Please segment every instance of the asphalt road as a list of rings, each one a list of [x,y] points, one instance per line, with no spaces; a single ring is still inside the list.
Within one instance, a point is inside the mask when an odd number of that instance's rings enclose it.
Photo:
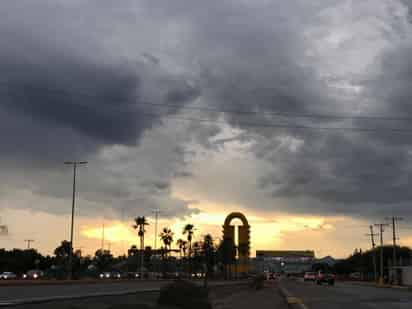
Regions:
[[[0,307],[4,307],[12,304],[33,303],[37,303],[55,301],[62,301],[70,299],[91,298],[97,298],[103,295],[109,296],[114,298],[120,295],[129,294],[134,294],[138,292],[152,292],[159,291],[161,287],[172,281],[141,281],[138,280],[134,281],[125,281],[109,282],[87,283],[65,284],[51,284],[11,286],[0,285]],[[230,282],[222,281],[213,281],[209,282],[210,286],[244,285],[249,283],[246,281],[234,281]],[[199,280],[197,283],[201,284],[204,282]]]
[[[55,285],[8,286],[0,286],[0,305],[9,302],[20,302],[30,300],[38,300],[50,298],[56,298],[54,299],[64,298],[88,296],[107,294],[112,295],[129,293],[133,293],[139,291],[143,291],[158,290],[162,286],[168,283],[167,281],[137,281],[97,283],[93,284],[85,284]]]
[[[364,286],[347,283],[338,283],[334,286],[327,286],[325,285],[319,286],[313,283],[306,283],[298,281],[294,281],[285,279],[281,282],[281,286],[285,288],[293,296],[301,299],[308,309],[373,309],[408,309],[412,308],[412,291]]]

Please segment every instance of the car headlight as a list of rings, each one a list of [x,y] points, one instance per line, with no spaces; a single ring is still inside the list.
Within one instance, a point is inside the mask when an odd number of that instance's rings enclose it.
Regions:
[[[106,276],[106,278],[110,278],[110,274],[106,274],[105,278]]]
[[[34,274],[33,277],[34,279],[38,278],[38,274]]]
[[[22,277],[25,279],[27,278],[27,275],[25,274],[24,273]]]
[[[102,278],[105,276],[102,274],[100,274],[99,277]]]

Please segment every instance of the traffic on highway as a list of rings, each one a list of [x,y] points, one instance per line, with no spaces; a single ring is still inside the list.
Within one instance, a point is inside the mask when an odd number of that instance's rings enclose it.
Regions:
[[[283,278],[279,283],[279,287],[285,295],[286,300],[291,299],[303,306],[299,308],[322,309],[407,309],[412,308],[412,291],[405,288],[383,288],[369,283],[361,282],[347,282],[337,281],[335,285],[326,285],[322,286],[303,280],[303,278]]]

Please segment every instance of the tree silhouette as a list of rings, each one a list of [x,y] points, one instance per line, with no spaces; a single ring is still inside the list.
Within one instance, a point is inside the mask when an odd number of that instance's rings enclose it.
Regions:
[[[166,255],[167,257],[168,253],[171,249],[171,245],[173,241],[173,238],[174,234],[170,228],[164,227],[160,235],[160,237],[162,240],[164,244],[166,252]]]
[[[183,257],[185,257],[186,251],[187,241],[186,241],[182,239],[178,239],[176,242],[177,246],[178,244],[179,250],[180,258],[182,258],[182,254],[183,252]]]
[[[192,254],[192,241],[194,233],[194,225],[192,224],[186,224],[183,230],[183,234],[186,235],[187,235],[187,239],[189,247],[188,250],[188,257],[190,258]]]
[[[143,278],[144,257],[144,242],[145,226],[149,224],[144,216],[139,216],[134,219],[135,223],[133,226],[134,229],[138,230],[138,235],[140,239],[140,254],[141,278]]]
[[[235,262],[236,258],[236,247],[234,242],[233,239],[228,238],[224,238],[221,242],[218,249],[218,256],[221,263],[223,264],[224,270],[225,280],[229,276],[230,276],[231,265]]]

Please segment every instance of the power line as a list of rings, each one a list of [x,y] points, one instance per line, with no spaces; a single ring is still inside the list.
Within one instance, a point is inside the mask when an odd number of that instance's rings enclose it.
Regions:
[[[262,111],[254,110],[246,111],[231,109],[220,109],[211,107],[193,106],[183,106],[179,104],[159,103],[145,102],[137,102],[133,104],[140,105],[147,105],[159,107],[163,107],[176,108],[184,110],[192,110],[213,112],[222,113],[245,115],[268,115],[284,117],[295,118],[310,118],[325,119],[348,120],[364,120],[387,121],[408,121],[412,120],[412,117],[379,116],[359,115],[344,115],[322,114],[298,113],[289,112],[285,111]]]
[[[25,84],[22,88],[29,88],[37,90],[41,90],[50,94],[62,94],[67,97],[71,97],[75,94],[81,96],[92,98],[100,99],[103,97],[111,100],[115,102],[122,102],[121,105],[130,105],[134,106],[139,105],[146,105],[160,107],[166,107],[184,110],[192,110],[213,112],[244,115],[268,115],[293,118],[304,118],[346,120],[363,120],[386,121],[408,121],[412,120],[412,117],[398,116],[365,115],[347,115],[304,113],[284,111],[272,111],[248,110],[249,111],[234,109],[222,109],[213,107],[195,106],[191,106],[179,104],[165,103],[158,103],[145,101],[141,102],[123,102],[122,96],[109,96],[103,92],[99,95],[85,91],[73,90],[52,89],[45,87],[37,87]],[[121,107],[118,105],[105,105],[105,107],[114,108]],[[89,106],[72,102],[72,104],[81,105],[87,108],[91,107]],[[0,83],[1,84],[8,84],[7,83]],[[223,106],[229,106],[227,104]]]
[[[347,119],[381,120],[402,121],[412,120],[412,117],[366,116],[362,115],[355,116],[341,115],[302,114],[287,112],[253,111],[225,110],[221,110],[213,108],[188,106],[183,106],[175,104],[143,102],[123,102],[122,105],[130,105],[134,106],[143,105],[149,105],[161,107],[173,107],[177,109],[184,110],[192,109],[207,111],[214,111],[214,112],[250,115],[254,114],[265,115],[274,115],[292,118],[300,118]],[[386,127],[380,128],[374,127],[370,128],[366,127],[321,127],[306,125],[298,125],[283,123],[266,122],[262,123],[247,121],[236,121],[236,124],[249,127],[277,128],[303,130],[334,131],[346,131],[372,133],[412,133],[412,128],[408,129]],[[228,122],[216,120],[200,118],[194,118],[183,116],[172,116],[159,113],[153,113],[139,112],[139,115],[148,118],[166,118],[174,120],[191,121],[220,124],[228,124]],[[71,101],[70,104],[87,109],[92,109],[92,106],[82,104]],[[113,109],[121,109],[121,105],[105,105],[105,107]],[[45,90],[49,92],[64,93],[65,95],[72,94],[61,90]],[[107,97],[106,95],[95,96],[96,98]],[[93,94],[83,94],[83,96],[93,96]]]
[[[248,127],[272,128],[285,129],[309,130],[330,131],[350,131],[354,132],[377,133],[405,133],[412,134],[412,129],[388,128],[367,128],[345,127],[321,127],[301,125],[282,124],[276,123],[270,123],[268,122],[264,123],[250,122],[236,121],[236,124]],[[138,114],[143,117],[160,118],[162,117],[167,119],[200,122],[206,123],[223,124],[230,124],[230,123],[223,121],[200,118],[197,118],[165,115],[159,114],[144,113]]]

